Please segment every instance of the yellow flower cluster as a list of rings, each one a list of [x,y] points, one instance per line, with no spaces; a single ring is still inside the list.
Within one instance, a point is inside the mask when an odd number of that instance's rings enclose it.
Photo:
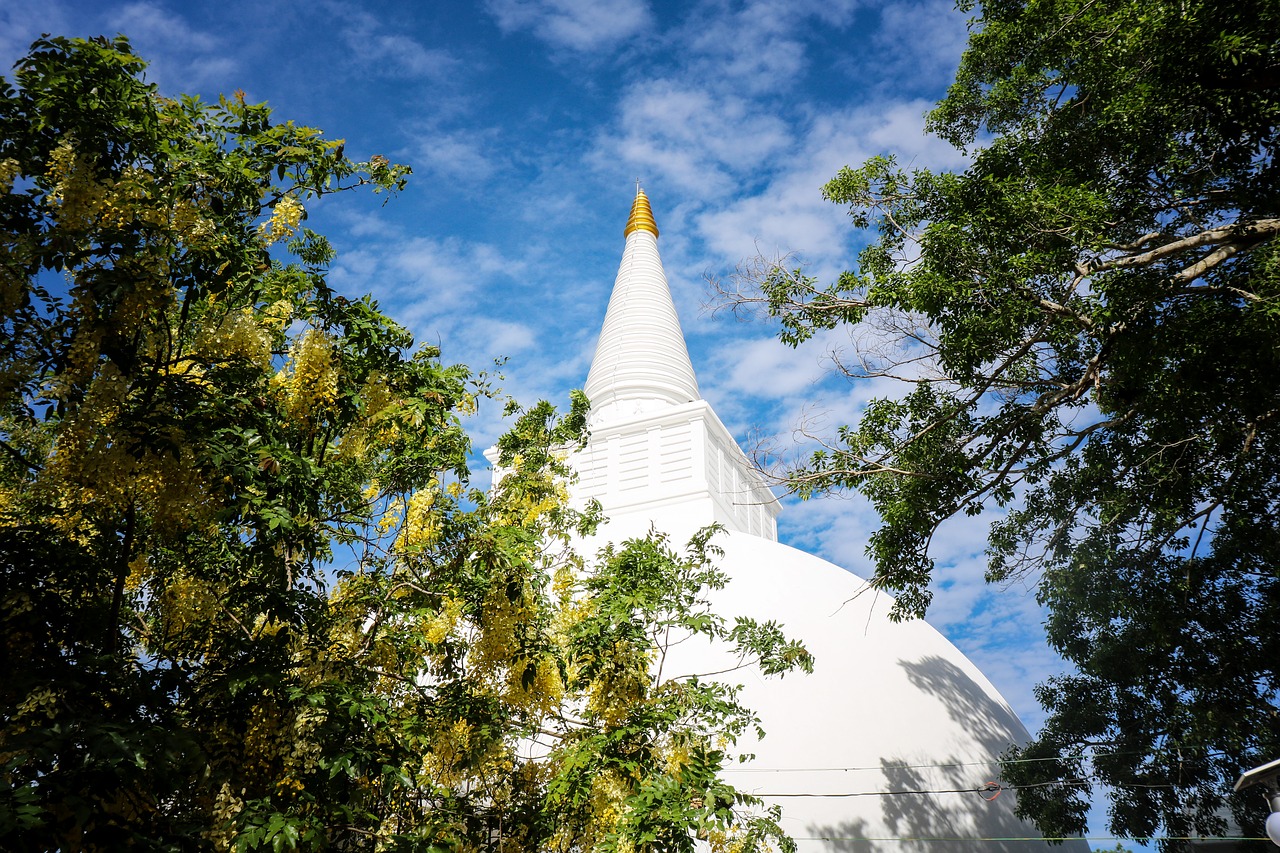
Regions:
[[[75,150],[74,139],[68,136],[63,138],[50,156],[46,177],[54,186],[47,196],[48,203],[54,207],[56,220],[65,227],[87,230],[96,221],[104,205],[107,195],[106,188],[97,180],[92,168]]]
[[[384,447],[396,438],[399,430],[393,419],[386,416],[397,400],[386,378],[381,372],[372,371],[360,390],[360,402],[361,419],[350,427],[341,439],[338,450],[343,459],[357,459],[363,457],[370,447]]]
[[[293,420],[312,428],[325,419],[338,398],[339,366],[331,338],[321,330],[312,328],[303,333],[295,343],[291,353],[291,364],[280,371],[273,381],[285,394],[285,410]]]
[[[194,228],[198,215],[191,203],[180,203],[167,212],[154,196],[154,182],[152,174],[138,167],[129,167],[123,171],[119,179],[112,183],[103,185],[104,195],[98,210],[97,223],[100,227],[123,228],[136,220],[159,226],[177,226],[177,233],[185,234]]]
[[[516,648],[516,637],[521,626],[529,623],[534,615],[530,606],[523,598],[513,603],[507,594],[505,581],[499,580],[492,585],[483,602],[480,630],[470,654],[477,671],[493,674],[492,687],[501,690],[506,681],[505,674]]]
[[[115,365],[107,363],[89,384],[82,403],[66,420],[52,459],[42,473],[39,488],[53,504],[67,508],[59,523],[72,536],[77,520],[74,510],[117,513],[133,508],[143,511],[161,532],[188,529],[206,519],[211,511],[210,500],[182,434],[173,427],[167,443],[178,449],[177,453],[148,451],[140,454],[130,451],[131,437],[121,429],[121,417],[130,400],[131,389]]]
[[[566,601],[573,593],[577,584],[577,579],[572,569],[568,565],[562,564],[556,567],[552,576],[552,590],[559,600]]]
[[[525,688],[523,673],[517,666],[509,670],[506,697],[507,701],[523,710],[545,716],[557,708],[563,699],[565,690],[558,666],[551,657],[541,659],[537,664],[534,678],[528,689]]]
[[[16,159],[12,158],[0,159],[0,193],[7,194],[12,191],[14,181],[20,171],[20,165]]]
[[[365,417],[369,422],[376,423],[385,415],[387,408],[396,402],[396,398],[385,375],[379,371],[373,371],[367,378],[361,390],[362,405]]]
[[[588,689],[588,709],[609,726],[617,725],[646,695],[649,681],[649,657],[647,653],[623,641],[617,641],[606,653],[610,664],[591,683]]]
[[[428,643],[437,644],[444,642],[459,624],[462,614],[463,603],[461,599],[450,597],[445,597],[439,611],[423,626],[424,637]]]
[[[125,583],[126,589],[132,592],[139,591],[152,575],[147,554],[141,554],[133,559],[129,564],[130,570]]]
[[[608,770],[597,775],[592,783],[589,795],[589,810],[592,818],[585,826],[565,827],[560,838],[553,837],[552,846],[557,849],[593,849],[615,829],[625,814],[625,802],[630,794],[630,788],[616,770]]]
[[[441,520],[436,504],[439,493],[438,486],[435,482],[415,492],[409,499],[406,507],[403,526],[396,545],[397,549],[402,553],[411,554],[433,545],[438,538],[441,530]]]
[[[220,607],[218,592],[204,581],[184,574],[178,574],[161,593],[162,611],[166,616],[166,632],[173,635],[196,633],[190,646],[195,653],[202,652],[207,642],[209,622],[217,613]]]
[[[198,331],[194,345],[194,354],[211,363],[222,363],[234,359],[246,359],[265,370],[271,366],[271,340],[267,330],[259,323],[252,308],[247,307],[225,313],[213,311],[206,315]]]
[[[494,696],[514,711],[539,716],[550,714],[562,704],[565,698],[566,686],[555,658],[547,655],[533,661],[518,653],[517,635],[526,631],[538,618],[537,602],[527,597],[512,603],[504,589],[505,584],[498,583],[486,598],[481,621],[470,651],[470,660],[475,662],[477,671],[485,673]],[[533,668],[531,679],[528,672],[531,664]]]
[[[251,708],[243,735],[236,735],[233,726],[222,726],[219,733],[231,740],[231,748],[242,753],[244,777],[270,789],[277,796],[289,798],[305,789],[305,778],[316,770],[322,752],[319,729],[326,719],[325,710],[305,707],[300,710],[283,708],[270,698],[265,698]],[[215,827],[208,836],[219,850],[231,850],[235,839],[232,821],[243,808],[244,789],[237,795],[225,783],[216,795],[212,808]]]
[[[689,745],[685,743],[675,743],[668,746],[663,755],[665,772],[678,779],[685,767],[689,765],[692,755]]]
[[[101,352],[101,345],[104,329],[99,323],[97,307],[89,293],[84,288],[73,288],[71,312],[79,321],[67,351],[66,365],[61,372],[48,379],[41,390],[43,396],[55,400],[67,399],[80,384],[89,380],[97,367]]]
[[[228,782],[224,782],[215,798],[212,810],[213,828],[207,833],[207,837],[218,851],[230,851],[234,849],[236,838],[233,821],[244,808],[243,800],[234,794]]]
[[[379,519],[377,526],[379,533],[385,534],[400,524],[404,513],[405,505],[405,501],[398,497],[391,500]]]
[[[190,199],[168,199],[158,192],[154,173],[137,166],[126,167],[116,180],[102,181],[89,162],[77,152],[74,136],[63,137],[51,155],[45,176],[53,186],[47,198],[61,227],[85,231],[95,228],[124,228],[135,222],[143,222],[169,230],[190,243],[207,243],[218,238],[216,227]],[[9,193],[17,170],[16,162],[12,167],[0,163],[0,188]]]
[[[263,326],[273,331],[281,333],[285,331],[293,318],[293,304],[288,300],[282,299],[274,302],[263,310],[261,315]]]
[[[562,479],[548,474],[525,472],[523,477],[501,480],[491,505],[497,513],[497,519],[499,523],[533,527],[544,521],[548,514],[561,508],[568,500],[567,484]],[[513,456],[511,470],[517,470],[527,462],[519,453]]]
[[[747,843],[747,839],[742,833],[714,829],[707,832],[707,840],[711,853],[742,853]]]
[[[317,734],[319,728],[328,717],[324,709],[306,707],[293,716],[290,735],[287,740],[288,744],[283,756],[285,766],[292,775],[297,776],[309,774],[317,768],[322,749]]]
[[[469,764],[472,727],[464,720],[456,720],[451,724],[438,730],[432,740],[432,744],[423,761],[423,773],[433,784],[443,786],[456,786],[462,781],[466,773],[465,768]]]
[[[540,500],[531,502],[525,507],[524,522],[525,526],[533,526],[540,522],[547,514],[563,506],[567,500],[567,492],[563,485],[558,483],[551,492]]]
[[[351,659],[363,643],[364,637],[358,626],[351,623],[339,623],[330,630],[327,653],[337,660]]]
[[[259,227],[259,234],[270,243],[277,243],[292,237],[296,232],[305,211],[304,207],[298,199],[291,195],[286,195],[278,201],[273,209],[271,218]]]
[[[247,775],[265,776],[270,772],[271,766],[277,758],[282,744],[288,734],[288,730],[279,708],[268,699],[252,707],[244,736],[243,744]]]

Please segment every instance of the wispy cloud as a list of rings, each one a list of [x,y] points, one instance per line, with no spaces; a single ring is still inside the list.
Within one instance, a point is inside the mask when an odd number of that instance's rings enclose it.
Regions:
[[[425,129],[411,133],[414,141],[409,154],[415,172],[418,176],[431,175],[448,180],[453,184],[472,186],[485,183],[492,178],[502,165],[497,131],[493,129],[487,130],[472,126],[466,129],[443,130]]]
[[[32,42],[44,33],[85,36],[96,35],[100,33],[81,30],[76,32],[69,27],[69,17],[62,3],[55,0],[11,0],[0,7],[0,75],[10,79],[10,66],[26,52]]]
[[[957,60],[966,45],[968,33],[965,17],[950,0],[908,0],[884,5],[880,13],[880,26],[872,42],[877,63],[884,78],[896,81],[900,88],[931,89],[946,85],[953,77]]]
[[[522,355],[534,348],[537,342],[537,335],[531,324],[480,317],[470,324],[469,331],[489,343],[496,351],[512,356]]]
[[[681,191],[705,199],[723,196],[740,188],[745,178],[759,171],[764,163],[784,149],[792,141],[785,121],[750,100],[709,90],[689,82],[664,79],[633,85],[620,99],[613,129],[598,136],[595,157],[608,162],[622,161],[649,179],[663,178]]]
[[[739,194],[722,204],[708,206],[695,222],[710,251],[725,257],[749,257],[759,253],[771,256],[795,253],[816,266],[811,274],[828,279],[851,262],[849,247],[854,235],[842,210],[821,198],[820,188],[844,165],[857,164],[875,153],[896,153],[901,160],[919,165],[946,166],[957,160],[951,148],[923,137],[923,117],[927,104],[922,101],[881,103],[835,113],[818,115],[797,131],[797,138],[784,159],[774,163],[761,190]]]
[[[439,239],[423,237],[396,239],[394,234],[385,234],[382,239],[365,239],[359,249],[342,253],[330,273],[330,280],[340,291],[360,293],[374,281],[385,308],[413,331],[417,339],[440,340],[459,327],[463,318],[475,315],[477,296],[487,290],[496,290],[521,272],[522,266],[518,259],[507,257],[493,245],[454,238]],[[461,338],[448,341],[457,349],[466,349],[466,353],[457,352],[453,357],[462,358],[476,355],[474,342]]]
[[[759,94],[787,90],[810,65],[807,29],[815,26],[842,27],[851,22],[857,0],[831,0],[825,3],[806,0],[756,0],[738,5],[719,0],[711,0],[693,8],[687,20],[671,34],[691,73],[711,85]]]
[[[624,41],[647,29],[653,21],[648,4],[642,0],[489,0],[485,6],[504,32],[527,31],[554,48],[585,52],[599,51]]]
[[[110,20],[128,34],[160,43],[165,42],[182,50],[206,53],[218,49],[219,41],[216,37],[193,28],[187,21],[153,3],[139,2],[126,4]]]
[[[151,64],[148,76],[168,92],[200,90],[211,86],[216,88],[237,70],[239,64],[233,49],[220,38],[192,26],[189,21],[154,3],[139,2],[127,4],[107,15],[106,22],[111,31],[127,34],[138,53],[149,60]]]
[[[383,77],[410,79],[443,80],[460,70],[461,64],[448,50],[427,46],[414,37],[388,27],[386,23],[353,3],[328,0],[323,6],[335,29],[340,32],[348,50],[347,58],[358,65],[364,72]]]

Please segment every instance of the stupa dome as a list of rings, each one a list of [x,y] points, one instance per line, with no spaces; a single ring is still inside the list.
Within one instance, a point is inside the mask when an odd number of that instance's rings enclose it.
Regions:
[[[713,541],[725,551],[719,564],[731,580],[715,597],[716,612],[776,621],[816,657],[814,674],[793,673],[780,680],[735,672],[729,680],[746,680],[742,698],[759,716],[767,735],[760,743],[738,743],[755,760],[725,772],[728,782],[783,808],[783,827],[803,851],[970,853],[977,850],[1027,853],[1051,849],[1033,826],[1013,815],[1016,791],[999,788],[999,755],[1029,736],[1010,707],[979,669],[924,620],[896,623],[886,618],[892,600],[871,590],[863,579],[829,562],[775,541],[779,503],[709,405],[701,398],[657,249],[658,230],[646,195],[638,191],[628,223],[622,261],[586,387],[592,406],[590,440],[571,460],[580,477],[570,493],[576,503],[598,499],[610,520],[597,539],[618,542],[658,528],[678,543],[703,526],[717,522],[728,530]],[[663,665],[700,673],[724,670],[723,653],[689,640]],[[1075,840],[1052,849],[1085,853],[1086,842]]]

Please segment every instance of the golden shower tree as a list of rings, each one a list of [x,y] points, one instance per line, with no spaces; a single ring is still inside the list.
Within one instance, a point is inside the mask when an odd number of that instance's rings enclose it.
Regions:
[[[679,555],[661,538],[627,543],[584,562],[568,544],[595,519],[565,509],[562,450],[582,437],[585,400],[561,418],[545,403],[521,412],[500,445],[503,482],[489,493],[470,486],[462,417],[492,392],[487,381],[419,346],[369,298],[345,299],[325,284],[331,246],[301,224],[315,198],[361,187],[398,191],[409,171],[379,156],[357,163],[317,130],[274,121],[265,105],[159,96],[126,41],[44,38],[18,66],[14,84],[0,82],[0,615],[4,638],[0,662],[0,845],[7,849],[690,850],[698,837],[735,852],[784,841],[769,813],[716,778],[737,734],[755,722],[728,685],[651,675],[659,637],[699,633],[722,639],[771,673],[809,664],[808,655],[767,623],[722,621],[708,610],[706,592],[724,582],[706,535]]]

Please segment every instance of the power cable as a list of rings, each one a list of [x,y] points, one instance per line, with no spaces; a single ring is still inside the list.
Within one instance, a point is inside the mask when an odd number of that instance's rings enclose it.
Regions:
[[[738,773],[778,773],[801,772],[862,772],[909,769],[949,768],[979,766],[988,767],[999,764],[1022,764],[1061,760],[1056,758],[1021,759],[1006,761],[997,758],[993,758],[987,761],[938,763],[904,764],[896,763],[878,766],[854,767],[775,768],[740,767],[725,767],[723,772]]]
[[[791,836],[794,841],[854,842],[942,842],[946,843],[965,842],[1047,842],[1056,843],[1079,840],[1089,842],[1124,842],[1135,843],[1133,839],[1102,836],[1067,836],[1051,837],[1045,836],[995,837],[959,836],[951,837],[910,836],[898,837],[833,836]],[[1267,837],[1195,836],[1168,836],[1159,839],[1173,842],[1242,841],[1269,841]]]
[[[980,787],[943,789],[910,789],[883,791],[839,792],[824,793],[814,792],[770,792],[752,793],[756,797],[773,799],[782,798],[847,798],[872,796],[881,797],[908,795],[926,795],[976,793],[991,801],[1007,790],[1018,790],[1059,786],[1079,786],[1099,781],[1095,778],[1078,777],[1073,779],[1056,780],[1018,785],[1007,785],[996,782],[989,782]],[[1171,789],[1177,787],[1171,783],[1154,784],[1134,783],[1114,783],[1111,787],[1138,789]]]
[[[906,764],[892,764],[876,766],[785,768],[725,767],[722,772],[731,773],[780,773],[803,772],[864,772],[905,769],[947,768],[1012,764],[1025,764],[1057,761],[1061,761],[1062,757],[1050,757],[1010,760],[994,757],[986,761]],[[1115,757],[1149,754],[1143,751],[1108,752],[1105,757]],[[1186,750],[1202,750],[1221,755],[1227,753],[1207,746],[1181,746]],[[1097,750],[1097,744],[1090,747]]]

